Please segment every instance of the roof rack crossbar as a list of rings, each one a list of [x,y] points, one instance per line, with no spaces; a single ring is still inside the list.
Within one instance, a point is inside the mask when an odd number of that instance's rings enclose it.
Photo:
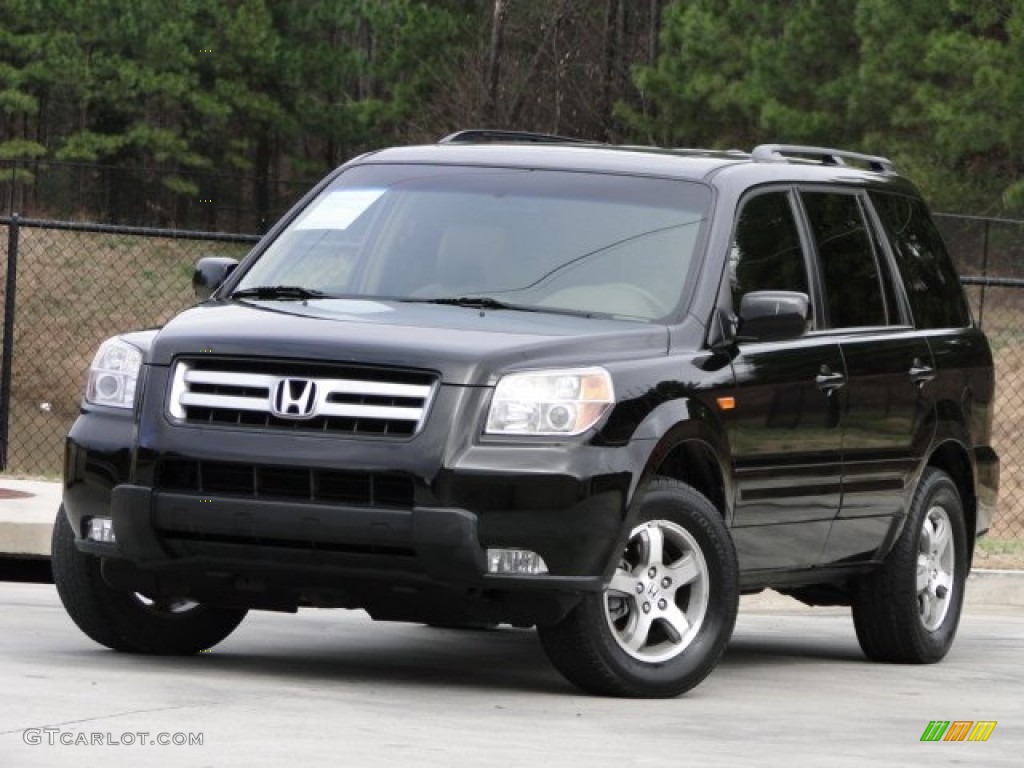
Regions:
[[[871,170],[880,173],[889,173],[895,171],[894,163],[888,158],[829,148],[809,146],[780,144],[766,144],[757,146],[752,153],[752,158],[758,162],[789,162],[793,159],[817,161],[824,165],[836,165],[845,166],[849,160],[864,164]]]
[[[595,142],[583,139],[552,134],[510,130],[494,129],[463,129],[450,134],[440,139],[438,144],[506,142],[551,143],[595,144]]]

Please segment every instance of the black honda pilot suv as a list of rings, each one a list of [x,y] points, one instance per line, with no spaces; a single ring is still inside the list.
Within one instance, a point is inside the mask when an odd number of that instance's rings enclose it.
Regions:
[[[190,655],[224,640],[250,609],[292,611],[304,606],[364,609],[372,618],[450,626],[535,625],[546,654],[567,679],[586,691],[619,696],[672,697],[697,685],[718,662],[732,633],[740,594],[772,588],[810,604],[850,605],[860,646],[872,660],[925,663],[943,659],[956,634],[975,539],[990,527],[1000,468],[990,442],[994,387],[991,348],[974,323],[950,258],[917,190],[884,158],[820,148],[766,144],[749,153],[621,147],[515,132],[461,131],[436,144],[366,153],[336,170],[290,211],[241,263],[215,256],[198,262],[194,282],[199,303],[158,329],[125,333],[102,343],[91,365],[82,410],[67,439],[65,493],[53,537],[53,570],[58,591],[71,618],[94,641],[119,651]]]

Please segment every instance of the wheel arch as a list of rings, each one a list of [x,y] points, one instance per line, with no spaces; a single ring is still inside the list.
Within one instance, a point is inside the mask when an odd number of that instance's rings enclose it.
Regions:
[[[616,553],[624,546],[635,524],[635,500],[638,490],[655,478],[664,477],[684,483],[705,497],[718,512],[727,528],[731,525],[734,490],[730,469],[729,451],[724,439],[724,428],[713,412],[697,398],[681,398],[660,405],[651,412],[635,432],[630,445],[632,465],[641,468],[633,475],[626,501],[626,510],[619,536],[613,548]],[[614,561],[610,559],[604,577],[609,578],[614,567]]]
[[[638,429],[635,436],[642,438],[639,442],[655,445],[643,459],[643,468],[633,489],[655,476],[666,476],[689,485],[707,498],[727,522],[731,521],[733,490],[730,468],[731,463],[729,450],[724,438],[725,428],[717,412],[698,397],[689,397],[662,404],[651,412]]]
[[[664,452],[652,457],[652,462],[648,467],[647,476],[657,475],[675,479],[695,489],[707,498],[723,517],[727,519],[729,507],[726,476],[718,456],[708,443],[698,438],[689,438],[675,443]]]
[[[973,557],[973,550],[976,537],[977,513],[977,499],[975,494],[974,471],[968,450],[958,441],[950,439],[937,446],[930,455],[926,465],[940,470],[946,473],[957,487],[963,506],[966,532],[968,539],[968,561],[969,567]]]

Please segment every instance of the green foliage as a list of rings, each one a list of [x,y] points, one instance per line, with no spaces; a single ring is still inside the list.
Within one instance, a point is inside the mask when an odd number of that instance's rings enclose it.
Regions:
[[[1024,214],[1024,3],[1018,0],[604,0],[514,0],[506,3],[508,18],[496,115],[513,127],[674,146],[743,147],[778,141],[838,146],[890,155],[915,177],[935,206],[979,213]],[[149,189],[186,203],[215,196],[191,175],[197,169],[244,173],[257,180],[235,197],[253,199],[264,214],[274,178],[314,178],[355,154],[388,144],[415,141],[479,122],[483,109],[493,0],[220,0],[0,0],[0,160],[69,159],[130,169],[134,185],[121,193],[135,199]],[[116,188],[102,195],[116,211]]]
[[[0,92],[0,111],[9,114],[15,114],[19,113],[30,114],[35,114],[38,110],[38,102],[32,95],[12,88],[8,88]]]
[[[660,56],[655,65],[635,68],[635,80],[648,102],[646,111],[620,110],[638,137],[670,144],[687,143],[723,147],[774,141],[848,147],[891,155],[912,174],[937,206],[982,212],[1024,211],[1024,48],[1024,4],[1011,0],[678,0],[664,8]]]
[[[655,65],[635,69],[636,84],[657,109],[644,116],[628,110],[624,113],[634,127],[660,143],[721,147],[743,146],[785,135],[791,142],[805,142],[824,135],[833,136],[832,143],[849,143],[853,123],[848,108],[848,94],[856,74],[857,41],[852,30],[854,4],[824,0],[697,0],[666,7],[661,41],[662,53]]]
[[[95,161],[115,155],[127,144],[126,136],[99,134],[84,129],[65,139],[64,146],[55,154],[58,160],[74,160]]]
[[[985,192],[998,193],[1001,197],[987,203],[992,208],[1001,204],[1021,210],[1019,186],[1024,180],[1024,116],[1018,108],[1024,98],[1024,8],[1018,3],[988,1],[968,6],[957,0],[950,0],[951,22],[932,33],[926,62],[932,76],[921,85],[918,99],[926,108],[937,148],[954,161],[956,170],[970,173],[984,168]]]
[[[786,136],[788,141],[806,143],[824,136],[831,137],[830,145],[848,146],[858,140],[857,115],[851,112],[848,96],[854,85],[859,45],[853,30],[854,3],[829,0],[798,0],[787,4],[788,10],[779,8],[779,27],[774,33],[757,40],[751,45],[751,71],[748,78],[751,103],[758,106],[760,113],[759,125],[762,137]]]
[[[755,113],[746,79],[752,63],[749,41],[735,32],[768,23],[761,18],[772,4],[749,0],[695,0],[672,5],[665,10],[661,38],[662,54],[654,65],[637,67],[634,74],[639,90],[655,109],[647,115],[626,107],[619,112],[647,141],[666,146],[689,146],[728,147],[748,144],[755,133]]]
[[[34,141],[22,139],[11,139],[0,143],[0,159],[8,160],[15,159],[33,159],[41,157],[46,154],[46,148]]]
[[[321,146],[323,164],[331,167],[356,152],[401,140],[406,125],[414,120],[440,82],[437,76],[438,65],[445,60],[447,47],[456,45],[464,27],[458,15],[443,8],[410,0],[356,0],[343,4],[308,4],[301,13],[291,15],[286,33],[289,50],[301,49],[303,55],[295,60],[295,113],[302,116],[305,135]],[[322,158],[310,158],[313,166]]]
[[[172,171],[161,176],[161,185],[187,199],[199,196],[197,183],[173,171],[201,168],[238,169],[254,172],[263,180],[287,167],[316,176],[354,152],[394,140],[422,109],[437,84],[436,65],[466,32],[466,12],[455,3],[427,3],[410,0],[349,0],[345,2],[299,3],[292,0],[131,0],[0,0],[4,25],[0,30],[0,159],[43,156],[137,168],[141,181],[155,168]]]

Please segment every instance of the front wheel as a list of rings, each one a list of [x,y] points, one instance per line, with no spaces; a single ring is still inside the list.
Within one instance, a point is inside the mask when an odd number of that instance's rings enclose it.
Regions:
[[[926,468],[913,499],[902,533],[882,566],[861,580],[853,604],[853,618],[858,640],[865,654],[872,660],[905,663],[933,663],[942,659],[950,649],[957,631],[967,576],[968,551],[962,502],[956,486],[947,474],[934,468]]]
[[[59,596],[69,616],[82,631],[97,643],[118,651],[167,655],[189,655],[208,649],[226,638],[246,616],[246,610],[221,608],[197,603],[184,598],[151,597],[112,589],[102,577],[99,559],[81,552],[76,548],[74,532],[62,508],[58,513],[53,532],[51,561],[54,580]]]
[[[596,694],[633,697],[672,697],[691,689],[708,675],[720,659],[734,628],[738,604],[738,568],[732,541],[717,509],[703,496],[681,482],[658,477],[638,491],[634,504],[637,523],[618,559],[616,570],[603,592],[585,595],[569,615],[557,625],[537,628],[545,652],[559,671],[579,688]]]

